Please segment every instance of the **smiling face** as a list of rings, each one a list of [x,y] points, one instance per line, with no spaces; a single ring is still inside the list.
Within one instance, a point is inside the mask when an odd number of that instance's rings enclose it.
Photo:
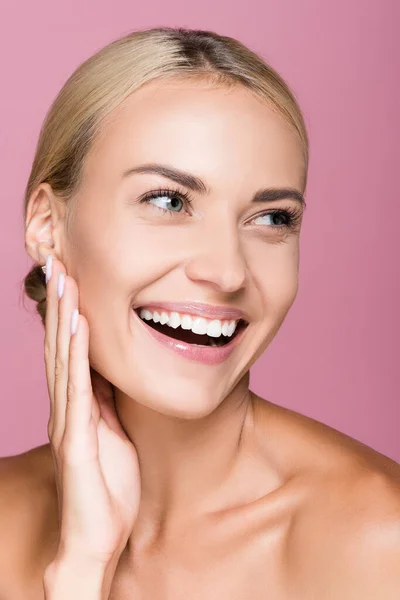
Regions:
[[[302,192],[303,163],[300,143],[288,124],[264,103],[242,87],[214,87],[198,81],[170,80],[150,82],[127,98],[109,117],[86,160],[82,184],[75,198],[70,231],[65,234],[62,257],[69,273],[76,279],[80,293],[80,310],[88,320],[90,331],[90,359],[92,366],[126,395],[163,413],[189,418],[207,415],[237,386],[244,386],[249,368],[273,339],[295,298],[298,286],[299,234],[303,206],[291,196],[270,202],[252,201],[254,195],[264,188],[291,188]],[[198,303],[241,310],[248,325],[238,327],[239,334],[229,353],[222,348],[208,348],[204,351],[182,344],[176,352],[153,336],[153,330],[140,319],[144,306],[153,314],[171,313],[163,304],[168,303]],[[141,165],[163,165],[201,179],[207,191],[194,190],[155,172],[124,173]],[[223,325],[236,317],[227,313],[207,331],[230,333],[234,326]],[[158,323],[159,331],[179,337],[196,334]],[[181,315],[191,313],[190,307],[182,307]],[[210,313],[205,327],[218,315]],[[204,322],[196,321],[201,333]],[[199,337],[198,343],[202,345],[207,338]]]

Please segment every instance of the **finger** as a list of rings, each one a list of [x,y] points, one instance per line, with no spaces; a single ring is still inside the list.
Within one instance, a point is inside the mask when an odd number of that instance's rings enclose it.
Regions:
[[[54,396],[54,412],[53,435],[56,444],[61,441],[64,434],[65,424],[65,416],[67,404],[67,392],[69,373],[69,349],[71,333],[71,316],[74,309],[78,307],[78,288],[73,278],[61,272],[59,276],[57,284],[58,308],[58,324],[56,342],[55,373]]]
[[[90,460],[98,457],[97,428],[92,418],[93,392],[90,373],[90,367],[88,354],[89,350],[89,330],[87,320],[78,313],[76,332],[71,335],[69,350],[69,362],[68,367],[69,375],[67,389],[67,404],[65,414],[65,431],[64,436],[70,444],[69,448],[71,452],[78,451],[84,453],[84,458]],[[74,458],[79,459],[79,455]]]
[[[55,372],[56,343],[58,324],[58,308],[57,285],[57,280],[59,272],[63,270],[63,266],[60,262],[53,258],[46,261],[46,276],[48,279],[46,286],[46,308],[45,323],[44,354],[48,392],[50,401],[50,413],[48,429],[49,435],[51,437],[53,428],[54,416],[54,398]]]

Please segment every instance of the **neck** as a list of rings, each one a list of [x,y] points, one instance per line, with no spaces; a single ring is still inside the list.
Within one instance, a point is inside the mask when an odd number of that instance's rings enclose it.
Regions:
[[[130,542],[145,546],[175,524],[180,524],[217,507],[223,494],[222,490],[233,476],[243,451],[245,435],[251,426],[252,416],[252,395],[248,388],[249,377],[248,373],[235,388],[211,414],[198,419],[185,419],[155,411],[116,390],[116,406],[119,418],[128,436],[132,440],[138,454],[141,478],[141,502],[138,516]]]

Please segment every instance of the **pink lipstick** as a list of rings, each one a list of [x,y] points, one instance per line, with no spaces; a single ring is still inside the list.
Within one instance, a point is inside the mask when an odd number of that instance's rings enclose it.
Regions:
[[[140,324],[146,333],[166,348],[189,360],[208,365],[216,365],[221,363],[229,357],[241,339],[246,327],[241,327],[227,344],[220,346],[207,346],[192,344],[167,336],[150,326],[133,310],[136,319]],[[157,307],[169,310],[166,304],[162,303],[161,305],[157,305]],[[188,310],[189,307],[186,303],[185,310],[189,314],[194,312]],[[230,318],[242,318],[237,316],[225,317],[225,319]],[[178,305],[174,303],[173,305],[175,310]],[[236,316],[238,313],[242,315],[241,311],[236,311]],[[146,307],[154,305],[146,304]],[[202,311],[201,315],[205,315],[204,311]],[[221,309],[218,314],[221,315]]]

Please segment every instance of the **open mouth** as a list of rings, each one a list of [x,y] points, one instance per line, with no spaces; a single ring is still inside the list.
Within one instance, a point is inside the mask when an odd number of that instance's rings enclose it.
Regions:
[[[155,322],[151,319],[147,319],[141,316],[142,310],[139,306],[135,311],[139,318],[148,326],[168,337],[190,344],[198,346],[210,346],[217,347],[224,346],[230,343],[241,331],[247,327],[248,323],[242,319],[237,322],[236,327],[232,335],[226,335],[223,333],[216,337],[205,334],[194,333],[191,329],[183,329],[181,325],[173,327],[167,323],[163,324],[159,322]]]

